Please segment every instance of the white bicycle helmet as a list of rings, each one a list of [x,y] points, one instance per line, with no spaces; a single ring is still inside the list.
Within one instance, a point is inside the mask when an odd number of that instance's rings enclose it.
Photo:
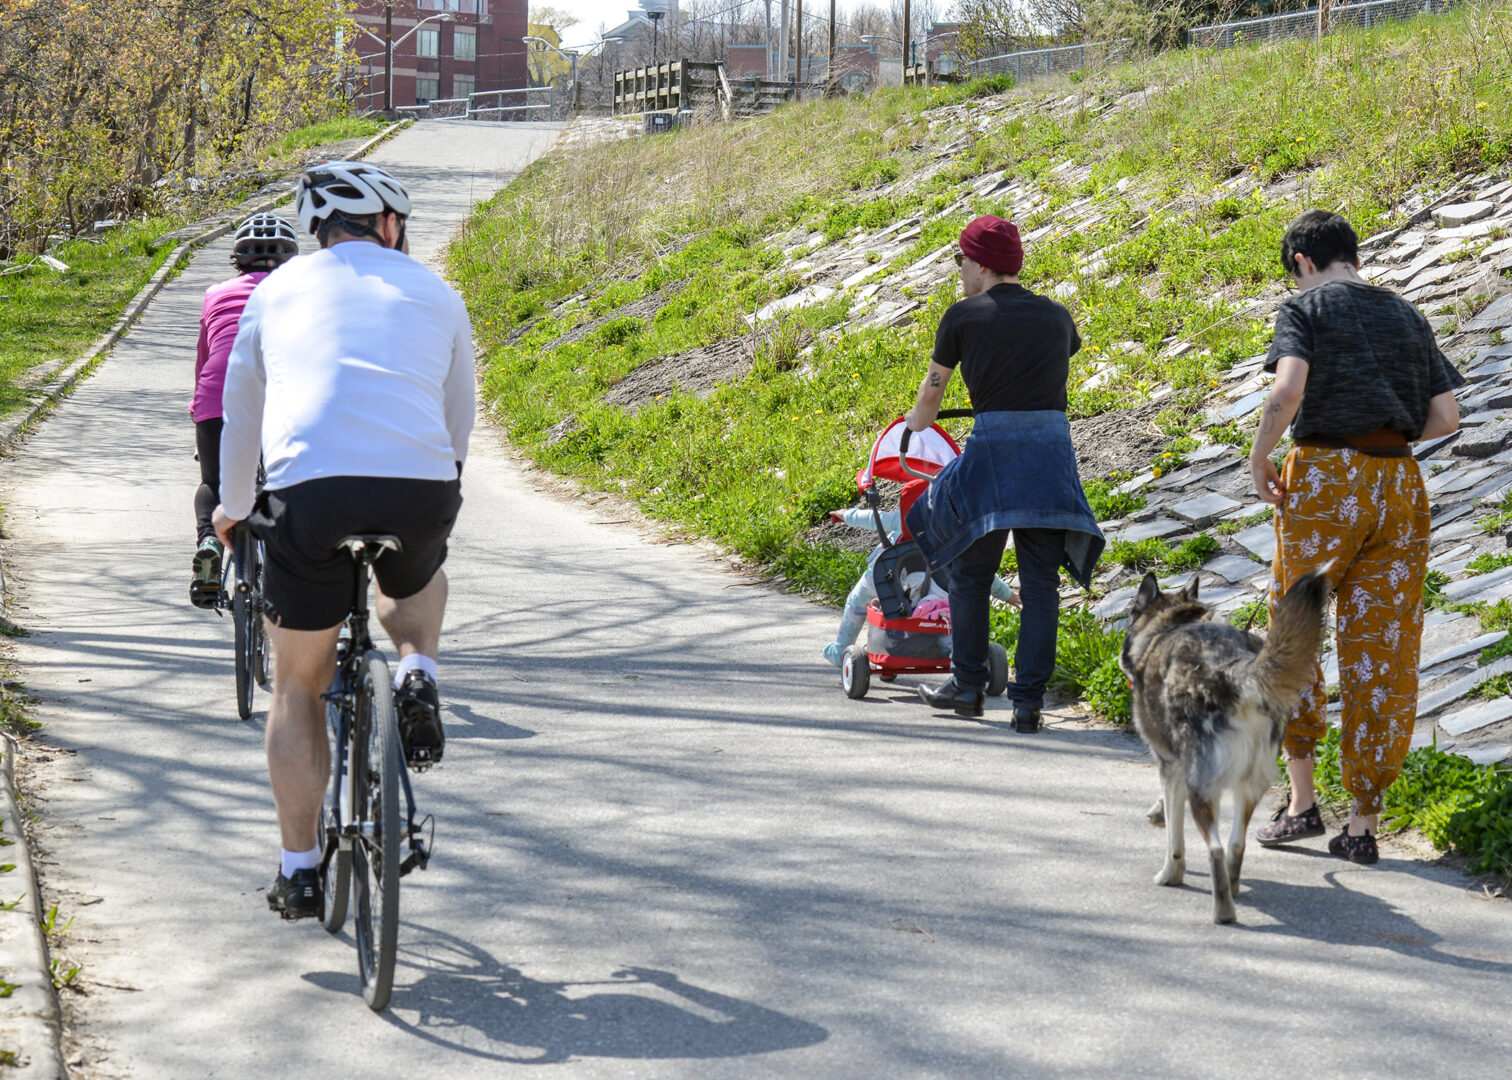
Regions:
[[[270,213],[259,213],[245,220],[238,228],[235,234],[232,261],[239,267],[265,266],[276,267],[299,253],[298,237],[292,225],[277,215]]]
[[[297,190],[296,203],[300,227],[311,234],[317,234],[326,221],[338,215],[344,218],[392,212],[405,219],[411,213],[411,202],[402,185],[383,169],[363,162],[335,161],[311,167],[301,179]]]

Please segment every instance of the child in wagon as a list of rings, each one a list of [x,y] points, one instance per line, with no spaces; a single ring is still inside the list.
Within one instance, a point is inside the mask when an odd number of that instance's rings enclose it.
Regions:
[[[870,603],[877,596],[873,575],[876,560],[885,548],[879,543],[868,556],[867,565],[847,597],[835,640],[825,646],[822,652],[823,657],[837,668],[841,666],[845,652],[857,639],[867,620],[867,610]],[[903,486],[897,509],[880,511],[881,524],[894,544],[913,540],[903,521],[913,503],[927,489],[928,481],[913,480]],[[949,621],[948,601],[928,610],[932,593],[938,593],[941,600],[946,596],[929,578],[917,585],[915,617],[930,615]],[[830,511],[830,519],[836,523],[870,531],[875,529],[876,521],[870,508],[862,507]],[[995,578],[991,588],[992,597],[1016,607],[1020,606],[1019,597],[1002,578]]]

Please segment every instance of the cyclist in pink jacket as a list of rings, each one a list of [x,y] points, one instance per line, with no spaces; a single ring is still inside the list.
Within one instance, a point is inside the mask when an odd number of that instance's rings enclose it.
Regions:
[[[219,500],[220,444],[222,425],[222,391],[228,358],[235,340],[242,311],[254,288],[275,268],[299,253],[298,238],[291,224],[274,214],[262,213],[245,220],[236,232],[232,261],[239,274],[207,290],[200,322],[195,373],[195,389],[189,412],[196,427],[197,454],[202,476],[194,500],[197,523],[198,545],[193,558],[190,600],[196,607],[213,608],[219,597],[224,550],[211,524],[212,513]]]

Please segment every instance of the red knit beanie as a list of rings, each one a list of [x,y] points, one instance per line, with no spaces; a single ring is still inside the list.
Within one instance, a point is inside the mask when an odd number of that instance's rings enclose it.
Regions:
[[[1017,226],[1005,219],[991,215],[983,215],[971,221],[961,233],[959,244],[961,251],[985,268],[1002,274],[1015,275],[1020,272],[1024,259],[1022,244]]]

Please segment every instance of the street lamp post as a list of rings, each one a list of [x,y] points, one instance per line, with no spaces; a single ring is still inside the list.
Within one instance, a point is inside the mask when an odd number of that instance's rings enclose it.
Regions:
[[[436,21],[448,22],[454,20],[454,16],[448,12],[442,12],[420,20],[396,41],[392,37],[392,17],[393,1],[389,0],[385,5],[385,30],[382,38],[363,27],[357,26],[360,31],[384,46],[385,66],[384,113],[391,116],[393,112],[392,93],[393,50],[416,32],[420,27],[429,22]]]
[[[653,67],[658,61],[658,30],[660,21],[666,13],[662,11],[648,11],[644,13],[652,21],[653,27]]]
[[[572,108],[574,112],[580,110],[580,100],[579,85],[577,75],[577,66],[580,54],[576,51],[565,51],[547,40],[538,36],[528,35],[522,38],[523,43],[536,45],[538,49],[548,48],[571,63],[571,77],[573,86],[572,95]]]

